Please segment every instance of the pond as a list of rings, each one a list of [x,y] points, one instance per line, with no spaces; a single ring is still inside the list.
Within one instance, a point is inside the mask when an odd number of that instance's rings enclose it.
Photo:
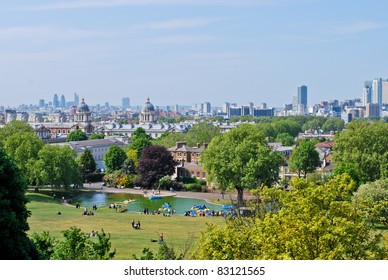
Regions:
[[[83,196],[72,202],[75,206],[76,202],[78,202],[82,208],[85,207],[92,209],[93,205],[96,205],[98,207],[106,207],[110,204],[118,203],[122,204],[126,201],[134,201],[127,204],[127,211],[132,212],[142,212],[144,208],[148,208],[150,212],[157,211],[161,208],[164,203],[168,203],[171,205],[171,209],[175,209],[177,214],[183,214],[187,211],[191,209],[195,205],[205,205],[211,211],[222,211],[222,206],[208,203],[205,200],[188,198],[178,198],[173,196],[169,197],[163,197],[160,199],[150,200],[149,198],[142,195],[122,193],[95,193]]]

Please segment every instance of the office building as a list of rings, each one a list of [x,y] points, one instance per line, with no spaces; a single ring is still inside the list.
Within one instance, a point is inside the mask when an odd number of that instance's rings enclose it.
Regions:
[[[56,94],[54,94],[53,100],[53,104],[52,102],[54,108],[60,107],[59,106],[59,102],[58,95]]]
[[[128,97],[123,97],[122,100],[122,108],[124,109],[128,109],[130,106],[130,98]]]

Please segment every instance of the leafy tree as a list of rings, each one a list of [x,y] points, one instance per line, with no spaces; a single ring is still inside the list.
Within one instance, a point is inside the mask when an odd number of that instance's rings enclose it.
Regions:
[[[273,139],[275,139],[277,135],[277,131],[271,123],[260,123],[256,125],[263,134],[265,138],[266,137],[267,137],[272,140]]]
[[[385,144],[388,142],[388,124],[382,121],[372,123],[359,121],[353,121],[348,123],[346,129],[335,136],[335,144],[333,147],[333,160],[337,166],[343,163],[350,163],[357,168],[357,172],[360,176],[360,182],[369,182],[388,177],[388,145]]]
[[[146,188],[153,187],[163,177],[167,175],[173,175],[175,171],[175,167],[177,164],[173,159],[171,154],[165,147],[159,146],[151,146],[142,150],[142,155],[139,160],[139,164],[137,170],[139,177],[135,183]]]
[[[122,165],[121,172],[122,173],[127,175],[131,175],[136,174],[136,167],[133,159],[129,158],[127,158]]]
[[[77,163],[76,162],[76,154],[69,146],[46,145],[38,152],[38,158],[33,167],[35,171],[34,175],[34,179],[37,183],[37,186],[48,185],[58,188],[62,186],[66,189],[70,187],[71,184],[82,184],[82,181]]]
[[[217,127],[210,123],[202,122],[191,127],[189,131],[187,132],[186,137],[187,142],[189,146],[194,146],[198,144],[210,143],[210,142],[214,137],[219,135],[221,134],[220,129],[221,128]],[[175,142],[174,144],[169,147],[175,146]]]
[[[49,232],[44,231],[44,232],[40,234],[36,233],[33,234],[31,238],[36,248],[40,255],[40,259],[47,260],[49,260],[54,252],[56,243],[57,241],[49,235]]]
[[[139,127],[134,131],[134,132],[131,138],[132,140],[132,142],[129,147],[130,150],[136,150],[137,152],[137,157],[140,158],[142,150],[147,147],[148,147],[152,145],[151,137],[147,134],[143,128]]]
[[[280,133],[279,135],[278,133],[276,140],[277,142],[281,142],[283,146],[291,146],[295,144],[294,137],[287,133]]]
[[[337,165],[336,165],[333,172],[334,176],[339,175],[346,173],[354,180],[358,187],[362,183],[360,180],[360,175],[356,166],[352,163],[341,163]]]
[[[107,152],[104,156],[104,162],[107,168],[107,172],[110,173],[116,170],[120,170],[124,162],[127,158],[127,156],[123,149],[118,146],[114,145],[109,148]]]
[[[349,176],[345,174],[334,178],[323,185],[317,185],[298,178],[294,179],[291,183],[291,191],[285,191],[279,188],[265,188],[260,191],[261,202],[264,209],[268,209],[264,215],[251,218],[240,217],[236,219],[228,219],[225,226],[209,225],[207,231],[202,234],[198,244],[198,248],[193,254],[193,258],[199,259],[230,260],[245,260],[260,259],[277,260],[281,259],[304,260],[320,259],[325,260],[344,260],[383,259],[387,257],[387,247],[383,248],[381,244],[383,240],[381,234],[376,233],[372,225],[365,219],[363,211],[354,207],[351,201],[351,193],[357,187]]]
[[[44,145],[42,140],[33,132],[22,132],[11,135],[6,138],[4,142],[4,148],[7,153],[14,159],[28,183],[33,184],[35,183],[29,180],[34,172],[33,168],[31,168],[38,157],[38,154]]]
[[[276,135],[283,133],[287,133],[294,137],[296,137],[301,130],[301,128],[299,124],[295,121],[291,120],[281,120],[274,122],[272,125],[274,128],[276,132]]]
[[[136,150],[133,150],[129,149],[126,153],[128,159],[132,159],[136,168],[138,165],[138,154]]]
[[[344,122],[342,119],[336,118],[329,118],[323,123],[322,128],[322,130],[325,132],[331,132],[329,131],[339,132],[343,130],[344,128]]]
[[[27,186],[20,171],[11,157],[8,156],[2,148],[0,148],[0,218],[0,245],[1,259],[15,260],[20,259],[38,259],[38,253],[26,233],[30,229],[27,220],[31,213],[27,210],[26,205],[29,202],[25,196]]]
[[[74,141],[83,141],[88,139],[86,133],[79,129],[77,129],[75,130],[70,132],[66,139],[67,142]]]
[[[281,154],[272,150],[268,145],[258,127],[254,125],[244,124],[237,128],[213,138],[207,149],[201,155],[201,161],[209,176],[209,180],[214,181],[218,184],[221,189],[236,189],[238,193],[238,204],[243,205],[243,193],[244,189],[256,189],[262,185],[273,186],[271,185],[279,180],[279,169],[283,161]]]
[[[73,226],[70,229],[63,231],[64,240],[57,243],[54,248],[54,251],[51,255],[51,259],[58,260],[106,260],[113,259],[117,250],[110,251],[111,247],[110,234],[106,235],[102,228],[101,233],[97,233],[97,241],[92,241],[89,234],[81,232],[81,229]]]
[[[97,165],[91,152],[89,149],[85,149],[85,151],[77,158],[77,162],[79,166],[80,172],[82,177],[85,178],[87,175],[92,173],[96,171],[96,165]]]
[[[383,179],[361,185],[358,190],[354,193],[353,198],[356,205],[360,207],[366,212],[369,219],[373,222],[380,222],[388,225],[388,179]]]
[[[161,136],[157,138],[152,141],[153,145],[157,145],[166,147],[167,149],[176,145],[176,142],[182,141],[186,141],[186,136],[184,133],[176,132],[166,132],[161,135]]]
[[[15,120],[8,123],[4,126],[4,127],[0,129],[0,146],[3,146],[4,143],[6,139],[7,139],[11,136],[16,135],[14,134],[29,133],[34,134],[35,132],[33,128],[25,122]]]
[[[310,120],[303,125],[302,128],[303,131],[310,130],[317,131],[322,128],[322,126],[325,120],[322,118],[313,118],[315,119]]]
[[[307,174],[315,171],[316,167],[318,167],[320,163],[319,154],[315,149],[313,142],[306,140],[300,143],[293,151],[291,154],[289,161],[290,168],[297,171],[299,178],[302,172],[305,179]]]
[[[103,139],[105,138],[105,135],[103,134],[97,134],[93,133],[95,134],[90,135],[88,139],[88,140],[92,140]]]

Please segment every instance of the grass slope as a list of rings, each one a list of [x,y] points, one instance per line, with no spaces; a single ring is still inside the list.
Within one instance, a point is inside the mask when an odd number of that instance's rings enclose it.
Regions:
[[[133,252],[139,257],[143,248],[147,247],[156,252],[158,248],[158,243],[151,242],[151,239],[158,239],[160,233],[164,233],[164,240],[173,246],[178,253],[184,248],[185,244],[189,238],[193,238],[197,240],[201,232],[206,229],[206,223],[210,222],[221,225],[224,224],[224,219],[220,217],[186,217],[179,215],[168,217],[161,215],[147,215],[135,213],[118,213],[114,209],[104,208],[100,208],[96,211],[94,216],[86,216],[82,215],[83,209],[77,209],[72,206],[63,205],[51,197],[47,195],[36,193],[27,193],[27,197],[31,202],[27,204],[27,208],[31,211],[31,216],[28,220],[30,227],[29,234],[40,233],[44,231],[48,231],[52,237],[60,240],[64,237],[61,232],[73,226],[80,228],[84,232],[90,233],[92,230],[101,232],[101,228],[107,233],[111,233],[112,248],[116,248],[116,255],[115,259],[132,259]],[[136,230],[132,229],[131,224],[131,219],[139,220],[141,224],[141,230]],[[61,215],[56,214],[61,211]]]

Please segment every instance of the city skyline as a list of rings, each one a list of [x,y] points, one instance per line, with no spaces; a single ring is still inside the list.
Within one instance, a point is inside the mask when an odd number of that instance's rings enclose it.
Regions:
[[[58,1],[13,1],[5,0],[0,9],[0,66],[0,106],[17,106],[21,104],[37,104],[39,99],[52,100],[53,94],[69,97],[75,92],[96,105],[107,102],[120,105],[123,97],[129,97],[133,105],[142,105],[147,97],[160,106],[206,102],[220,106],[226,101],[241,104],[252,102],[256,104],[266,103],[273,108],[292,103],[299,85],[308,85],[308,104],[312,105],[324,100],[362,98],[364,81],[388,76],[385,50],[388,43],[385,33],[388,26],[384,11],[388,4],[376,0],[366,1],[246,0],[239,1],[219,0],[157,0],[139,1],[131,0],[109,1],[90,0]]]

